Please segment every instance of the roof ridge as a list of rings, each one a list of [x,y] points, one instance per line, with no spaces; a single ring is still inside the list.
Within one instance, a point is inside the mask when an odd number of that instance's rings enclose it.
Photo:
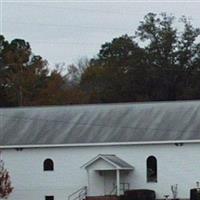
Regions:
[[[21,109],[38,108],[38,109],[45,108],[55,108],[72,107],[83,107],[100,106],[104,106],[119,105],[123,106],[124,105],[146,105],[153,104],[151,105],[162,104],[167,104],[176,103],[174,104],[181,103],[192,103],[196,102],[200,103],[200,99],[198,100],[179,100],[161,101],[157,101],[139,102],[125,102],[107,103],[103,103],[85,104],[80,104],[56,105],[49,105],[35,106],[31,106],[13,107],[0,107],[0,111],[2,109]]]

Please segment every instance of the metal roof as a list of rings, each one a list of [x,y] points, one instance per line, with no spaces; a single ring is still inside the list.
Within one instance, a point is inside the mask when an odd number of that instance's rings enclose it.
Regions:
[[[140,103],[111,104],[91,105],[40,107],[10,108],[4,108],[0,109],[0,146],[19,145],[53,145],[60,144],[113,143],[131,142],[168,141],[193,140],[200,140],[200,101],[179,101],[175,102]]]
[[[129,164],[120,158],[115,155],[107,154],[100,154],[98,155],[94,158],[82,166],[83,167],[87,168],[89,166],[96,162],[97,160],[102,159],[107,162],[111,164],[116,169],[132,170],[134,169],[132,165]]]

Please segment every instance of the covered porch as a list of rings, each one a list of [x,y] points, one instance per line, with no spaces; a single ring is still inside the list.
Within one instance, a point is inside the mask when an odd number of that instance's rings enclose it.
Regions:
[[[133,172],[133,166],[129,164],[120,158],[115,155],[105,154],[100,154],[96,156],[96,157],[89,161],[85,164],[82,166],[87,170],[88,186],[88,196],[106,196],[115,195],[119,196],[123,194],[125,190],[126,190],[130,189],[129,178],[128,180],[129,174]]]

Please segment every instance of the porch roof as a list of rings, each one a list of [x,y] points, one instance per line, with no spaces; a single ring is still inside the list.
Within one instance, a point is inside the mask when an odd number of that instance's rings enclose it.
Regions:
[[[112,165],[115,169],[128,170],[133,170],[134,168],[134,167],[120,158],[113,154],[100,154],[98,155],[83,165],[84,166],[81,166],[86,168],[96,162],[97,160],[102,159],[106,162]]]

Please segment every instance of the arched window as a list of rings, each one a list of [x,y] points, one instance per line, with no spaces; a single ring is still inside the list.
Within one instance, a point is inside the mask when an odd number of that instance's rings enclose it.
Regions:
[[[149,156],[147,159],[147,182],[157,182],[157,159],[153,156]]]
[[[53,160],[48,158],[48,159],[45,160],[43,164],[43,167],[44,171],[53,171],[54,169],[54,165]]]

